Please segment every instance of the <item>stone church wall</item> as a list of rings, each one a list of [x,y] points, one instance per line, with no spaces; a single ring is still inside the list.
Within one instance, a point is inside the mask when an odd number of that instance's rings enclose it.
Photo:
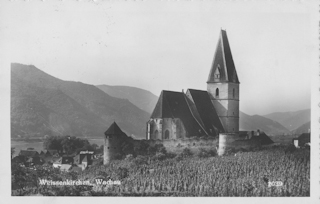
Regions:
[[[143,140],[146,141],[151,145],[162,144],[167,150],[169,152],[179,152],[183,150],[185,148],[190,148],[190,149],[203,147],[204,148],[211,148],[215,149],[218,144],[218,138],[214,137],[205,137],[201,138],[197,137],[194,137],[190,138],[183,139],[165,140]]]

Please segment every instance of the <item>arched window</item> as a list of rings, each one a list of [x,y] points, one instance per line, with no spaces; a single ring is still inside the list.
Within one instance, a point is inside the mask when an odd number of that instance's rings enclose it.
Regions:
[[[165,133],[165,139],[169,139],[170,138],[170,134],[169,130],[166,130]]]
[[[219,89],[217,87],[215,96],[218,97],[219,97]]]
[[[233,89],[233,98],[235,98],[235,89]]]

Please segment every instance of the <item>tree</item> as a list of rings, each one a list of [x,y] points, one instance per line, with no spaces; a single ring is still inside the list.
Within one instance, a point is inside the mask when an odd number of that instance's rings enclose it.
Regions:
[[[60,154],[61,153],[71,154],[75,153],[79,153],[80,151],[85,150],[94,151],[96,146],[92,146],[87,139],[83,139],[72,136],[48,136],[50,137],[46,137],[43,146],[44,144],[44,149],[51,150],[58,150]]]

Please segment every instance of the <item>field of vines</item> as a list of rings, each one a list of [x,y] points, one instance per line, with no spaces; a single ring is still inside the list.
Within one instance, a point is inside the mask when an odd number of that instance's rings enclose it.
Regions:
[[[277,148],[266,149],[254,152],[243,152],[221,157],[216,156],[205,158],[201,158],[194,156],[190,156],[182,158],[168,158],[160,160],[143,157],[114,161],[108,165],[97,165],[81,173],[78,178],[84,180],[88,179],[103,178],[106,180],[120,180],[122,185],[97,186],[93,187],[88,194],[92,196],[197,196],[264,196],[310,196],[310,151],[305,149],[298,149],[292,152],[286,152],[284,148],[277,147]],[[268,182],[281,181],[283,186],[269,186]]]

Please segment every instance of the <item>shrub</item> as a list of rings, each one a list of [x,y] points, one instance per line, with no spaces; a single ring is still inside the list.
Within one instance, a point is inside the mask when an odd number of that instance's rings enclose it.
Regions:
[[[211,155],[209,155],[207,150],[203,148],[200,148],[197,154],[198,157],[201,158],[206,158],[210,156]]]
[[[148,164],[148,158],[149,157],[145,156],[138,155],[134,160],[133,158],[133,163],[136,165],[141,165]]]
[[[166,159],[167,158],[166,154],[164,154],[160,152],[156,154],[153,158],[155,160],[161,161]]]
[[[181,148],[182,146],[179,142],[178,145],[175,147]]]
[[[296,147],[292,144],[291,144],[285,149],[285,153],[291,153],[295,151],[296,149]]]
[[[126,154],[125,160],[132,161],[134,158],[132,154],[128,154],[127,156]]]
[[[172,152],[168,152],[166,155],[167,158],[175,158],[177,155],[176,154]]]
[[[193,155],[193,154],[189,148],[184,148],[182,152],[179,154],[183,157],[188,157]]]
[[[123,179],[127,177],[128,177],[128,172],[129,172],[127,168],[125,168],[119,167],[117,170],[117,175],[119,179]]]

